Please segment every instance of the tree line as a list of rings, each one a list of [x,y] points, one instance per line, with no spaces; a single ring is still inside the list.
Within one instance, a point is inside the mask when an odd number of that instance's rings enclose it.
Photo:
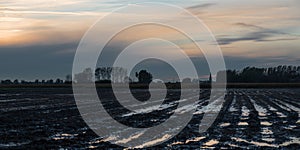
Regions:
[[[135,77],[137,78],[137,81],[133,81],[130,77],[127,76],[127,70],[121,67],[100,67],[93,71],[92,69],[88,68],[84,70],[80,73],[73,75],[66,75],[65,80],[59,79],[52,80],[54,79],[44,80],[27,81],[23,80],[19,81],[18,79],[12,81],[10,80],[1,80],[0,84],[68,84],[79,81],[84,82],[109,83],[113,82],[114,83],[148,83],[152,82],[153,78],[152,74],[146,70],[141,70],[135,73]],[[251,67],[247,67],[241,70],[233,70],[219,71],[216,78],[217,82],[222,76],[220,75],[226,73],[228,83],[300,83],[300,66],[291,66],[282,65],[275,67],[263,68]],[[193,82],[188,78],[181,82]],[[208,82],[212,82],[211,74]]]
[[[121,67],[103,67],[99,68],[96,68],[95,73],[94,71],[95,82],[98,83],[112,83],[110,82],[117,83],[133,83],[134,81],[129,77],[127,73],[128,73],[127,70]],[[76,82],[80,81],[81,83],[88,82],[93,82],[93,73],[92,69],[88,68],[83,71],[83,72],[74,75],[74,82]],[[141,83],[148,83],[152,82],[153,78],[152,74],[145,70],[141,70],[141,71],[135,73],[135,77],[136,77],[138,81],[136,82]]]
[[[231,70],[221,71],[217,73],[217,83],[222,74],[226,73],[227,77],[227,82],[230,83],[300,83],[300,66],[291,66],[282,65],[275,67],[263,68],[251,67],[247,67],[241,70]]]
[[[40,80],[36,79],[35,81],[31,81],[21,80],[20,81],[17,79],[13,80],[13,81],[8,79],[6,80],[1,80],[0,84],[1,83],[2,84],[8,84],[6,85],[13,84],[17,84],[15,85],[20,84],[63,84],[72,83],[67,80],[63,80],[58,78],[59,79],[53,80],[54,79],[44,80]]]
[[[95,73],[91,68],[87,68],[85,69],[80,73],[74,75],[74,76],[70,75],[66,75],[65,80],[59,79],[59,78],[55,80],[51,79],[47,80],[40,80],[36,79],[35,81],[27,81],[23,80],[19,81],[18,79],[12,81],[8,79],[9,80],[2,80],[0,83],[3,84],[69,84],[75,82],[75,83],[79,81],[82,83],[90,82],[103,83],[112,83],[110,82],[117,83],[132,83],[134,82],[131,78],[127,76],[127,70],[121,67],[103,67],[99,68],[96,68]],[[135,73],[135,76],[137,79],[136,83],[148,83],[152,82],[153,77],[152,74],[145,70],[141,70],[141,71]]]

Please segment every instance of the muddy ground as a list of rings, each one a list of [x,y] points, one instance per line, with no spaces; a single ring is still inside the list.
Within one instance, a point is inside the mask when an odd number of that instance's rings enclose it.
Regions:
[[[300,89],[228,89],[225,98],[225,102],[218,117],[211,128],[204,133],[199,133],[199,127],[203,114],[196,111],[192,119],[186,127],[177,135],[166,142],[147,149],[176,149],[225,148],[280,149],[300,149],[300,121],[299,117],[300,109]],[[32,148],[47,149],[57,149],[61,148],[74,149],[82,149],[91,148],[105,149],[110,148],[119,149],[123,149],[123,147],[111,144],[105,139],[97,136],[85,123],[81,117],[75,103],[71,88],[26,88],[0,89],[0,149],[28,149]],[[170,106],[151,112],[142,115],[134,114],[115,106],[116,104],[109,99],[111,95],[110,91],[103,90],[101,96],[105,97],[104,105],[107,104],[108,111],[115,112],[114,116],[116,120],[130,126],[143,127],[153,126],[161,123],[172,115],[172,111],[177,108],[177,103],[173,103],[172,99],[178,99],[176,92],[170,93],[169,100],[165,103]],[[209,90],[203,90],[198,101],[199,108],[204,106],[209,97]],[[136,97],[143,97],[143,95],[136,94]],[[137,124],[137,120],[144,119],[145,119]]]

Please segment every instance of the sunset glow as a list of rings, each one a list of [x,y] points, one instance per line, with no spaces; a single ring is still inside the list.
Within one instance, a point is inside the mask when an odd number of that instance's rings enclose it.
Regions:
[[[224,56],[233,57],[238,59],[243,58],[249,59],[249,62],[241,62],[250,65],[261,65],[254,60],[250,64],[251,59],[262,59],[269,60],[263,63],[265,64],[275,65],[280,63],[287,64],[298,64],[300,59],[299,46],[300,48],[299,11],[300,4],[297,0],[277,1],[266,0],[264,1],[254,0],[250,2],[241,2],[236,0],[216,1],[197,1],[191,0],[188,5],[181,1],[175,0],[172,4],[185,8],[203,21],[216,37],[222,49]],[[100,18],[121,7],[131,4],[139,3],[148,1],[123,1],[122,3],[114,0],[103,1],[85,0],[62,0],[58,1],[54,0],[17,0],[11,1],[5,0],[0,2],[0,52],[2,57],[26,51],[28,55],[37,51],[36,47],[39,47],[38,51],[44,51],[47,49],[47,53],[53,55],[60,55],[62,60],[57,60],[62,63],[66,54],[73,55],[76,49],[78,43],[88,28]],[[199,54],[195,50],[186,48],[186,50],[191,56]],[[137,14],[119,14],[125,19]],[[164,35],[173,36],[165,31],[154,31]],[[113,27],[108,27],[103,31],[113,29]],[[234,68],[235,66],[228,64],[228,68]],[[194,29],[193,25],[187,24],[186,25]],[[167,1],[162,0],[157,2],[163,3]],[[188,43],[182,43],[189,47]],[[52,48],[46,48],[49,44]],[[139,34],[130,36],[141,36]],[[70,45],[65,47],[61,45]],[[182,22],[184,25],[184,18]]]

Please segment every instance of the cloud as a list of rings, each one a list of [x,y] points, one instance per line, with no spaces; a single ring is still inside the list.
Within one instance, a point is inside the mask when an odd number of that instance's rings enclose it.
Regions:
[[[1,5],[2,3],[4,7],[5,6],[17,8],[20,10],[25,10],[42,9],[46,9],[58,7],[65,7],[75,5],[79,5],[85,2],[86,1],[78,0],[58,0],[60,1],[54,0],[12,0],[14,1],[8,0],[2,0],[0,3]]]
[[[14,15],[23,14],[21,15],[32,14],[49,15],[65,15],[82,16],[99,16],[103,15],[103,13],[91,12],[86,11],[74,12],[58,11],[31,11],[17,10],[19,11],[13,10],[5,10],[2,12],[8,15],[12,14]]]
[[[7,33],[6,32],[7,37],[1,38],[0,36],[0,47],[1,51],[2,51],[6,50],[1,48],[5,47],[7,48],[12,47],[20,47],[19,51],[20,49],[21,51],[23,46],[25,50],[27,46],[36,45],[53,45],[73,42],[75,41],[79,41],[82,36],[84,32],[80,30],[65,31],[61,31],[52,29],[53,30],[45,31],[16,31],[12,33],[11,32],[12,36]]]
[[[284,38],[268,39],[273,37],[277,35],[276,34],[268,32],[252,32],[240,37],[232,38],[217,38],[218,43],[221,45],[227,45],[232,44],[236,42],[248,41],[263,42],[269,42],[282,41],[286,41],[299,40],[299,38]]]
[[[271,34],[267,33],[259,32],[252,32],[254,33],[249,33],[246,35],[240,37],[226,38],[217,38],[218,43],[221,45],[228,45],[236,42],[245,41],[261,41],[266,38],[271,37]]]
[[[255,25],[244,23],[238,22],[240,23],[235,23],[234,25],[242,27],[250,28],[257,29],[265,29],[265,28]]]
[[[1,13],[3,13],[3,11],[14,11],[14,9],[10,8],[0,8]]]
[[[216,5],[216,3],[208,3],[204,4],[201,4],[188,7],[186,8],[192,10],[193,9],[197,9],[210,7],[214,5]]]
[[[262,42],[267,42],[284,41],[299,40],[299,37],[300,36],[287,33],[280,31],[268,29],[260,26],[244,23],[236,23],[233,25],[243,27],[250,28],[252,31],[238,37],[221,37],[217,38],[219,44],[222,45],[228,45],[237,42],[247,41]]]
[[[206,3],[204,4],[200,4],[191,6],[186,8],[187,9],[192,12],[192,13],[197,15],[202,14],[203,14],[203,9],[210,7],[217,4],[213,3]]]
[[[281,31],[270,29],[256,25],[244,23],[235,23],[234,25],[238,26],[252,29],[257,30],[265,31],[276,34],[288,35],[295,36],[300,36],[298,35],[293,34],[282,32],[284,31]]]

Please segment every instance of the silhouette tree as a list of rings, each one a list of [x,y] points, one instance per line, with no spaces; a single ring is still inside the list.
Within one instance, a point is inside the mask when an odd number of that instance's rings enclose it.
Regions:
[[[24,80],[21,80],[21,84],[26,84],[28,83]]]
[[[102,76],[101,75],[101,68],[97,68],[95,71],[95,77],[96,81],[100,81]]]
[[[14,83],[10,80],[8,79],[7,80],[3,80],[2,79],[1,84],[10,84]]]
[[[49,80],[47,80],[46,83],[49,84],[53,84],[55,82],[51,79]]]
[[[141,83],[145,83],[150,84],[148,83],[152,82],[153,77],[152,74],[151,74],[145,70],[141,70],[138,74],[136,71],[136,77],[138,78],[138,82]]]
[[[62,84],[63,82],[64,81],[58,78],[57,80],[56,78],[55,84]]]
[[[66,75],[65,83],[72,83],[72,76],[70,75]]]
[[[34,83],[37,84],[39,84],[39,80],[37,78]]]
[[[19,81],[17,79],[13,81],[13,84],[19,84]]]

